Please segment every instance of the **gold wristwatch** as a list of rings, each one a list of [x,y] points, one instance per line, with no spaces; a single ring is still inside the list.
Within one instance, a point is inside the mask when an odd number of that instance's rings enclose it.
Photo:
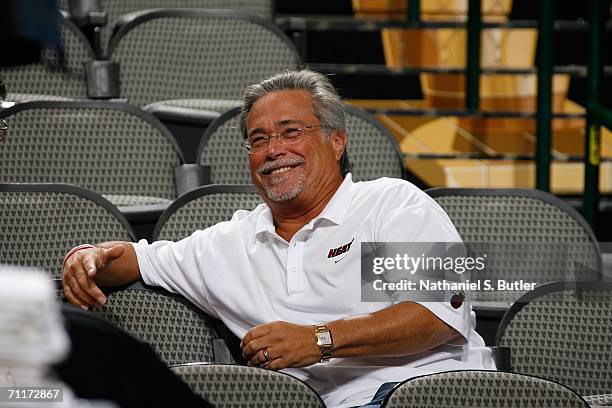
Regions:
[[[333,340],[331,332],[325,324],[318,324],[314,325],[315,331],[315,339],[316,343],[320,350],[321,354],[320,363],[327,362],[331,359],[332,355],[333,347]]]

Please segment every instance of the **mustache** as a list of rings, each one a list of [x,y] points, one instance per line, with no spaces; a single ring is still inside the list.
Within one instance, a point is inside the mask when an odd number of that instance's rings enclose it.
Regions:
[[[257,174],[262,175],[270,172],[275,169],[290,166],[296,166],[305,163],[305,160],[302,158],[296,158],[292,159],[277,159],[279,160],[265,162],[256,169]]]

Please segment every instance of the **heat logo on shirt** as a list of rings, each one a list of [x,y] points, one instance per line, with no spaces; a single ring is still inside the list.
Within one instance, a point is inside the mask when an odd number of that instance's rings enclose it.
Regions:
[[[339,247],[331,249],[329,251],[327,258],[331,258],[336,257],[345,253],[348,252],[354,240],[354,237],[350,242]]]

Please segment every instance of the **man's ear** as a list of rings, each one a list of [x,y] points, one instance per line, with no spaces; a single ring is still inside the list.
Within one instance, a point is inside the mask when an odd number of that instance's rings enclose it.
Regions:
[[[334,130],[329,136],[330,143],[331,143],[334,150],[335,156],[336,161],[339,161],[344,152],[346,147],[347,137],[346,130]]]

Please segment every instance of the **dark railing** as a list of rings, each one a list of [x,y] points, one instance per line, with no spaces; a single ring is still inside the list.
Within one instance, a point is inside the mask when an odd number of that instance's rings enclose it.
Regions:
[[[317,15],[297,16],[281,16],[276,17],[276,22],[282,29],[295,30],[324,31],[379,31],[384,28],[415,28],[419,29],[440,28],[466,28],[466,22],[460,21],[414,21],[400,15],[396,18],[388,17],[358,17]],[[482,29],[495,28],[538,28],[538,20],[512,20],[503,22],[482,22]],[[577,20],[555,20],[553,25],[554,31],[565,31],[586,32],[589,28],[589,21]],[[606,29],[612,29],[612,21],[608,21],[604,25]]]
[[[553,0],[541,0],[540,5],[540,13],[538,33],[537,94],[536,142],[536,188],[545,191],[550,192],[550,187],[551,146],[552,94],[553,56],[552,52],[553,46]]]
[[[597,223],[597,215],[599,203],[599,167],[601,159],[600,144],[600,128],[602,124],[612,130],[612,112],[599,104],[599,98],[602,73],[602,66],[601,53],[604,25],[603,16],[607,14],[605,8],[607,2],[600,0],[590,0],[589,5],[589,47],[587,89],[587,107],[585,137],[585,149],[584,160],[585,170],[583,204],[583,215],[595,230]]]

